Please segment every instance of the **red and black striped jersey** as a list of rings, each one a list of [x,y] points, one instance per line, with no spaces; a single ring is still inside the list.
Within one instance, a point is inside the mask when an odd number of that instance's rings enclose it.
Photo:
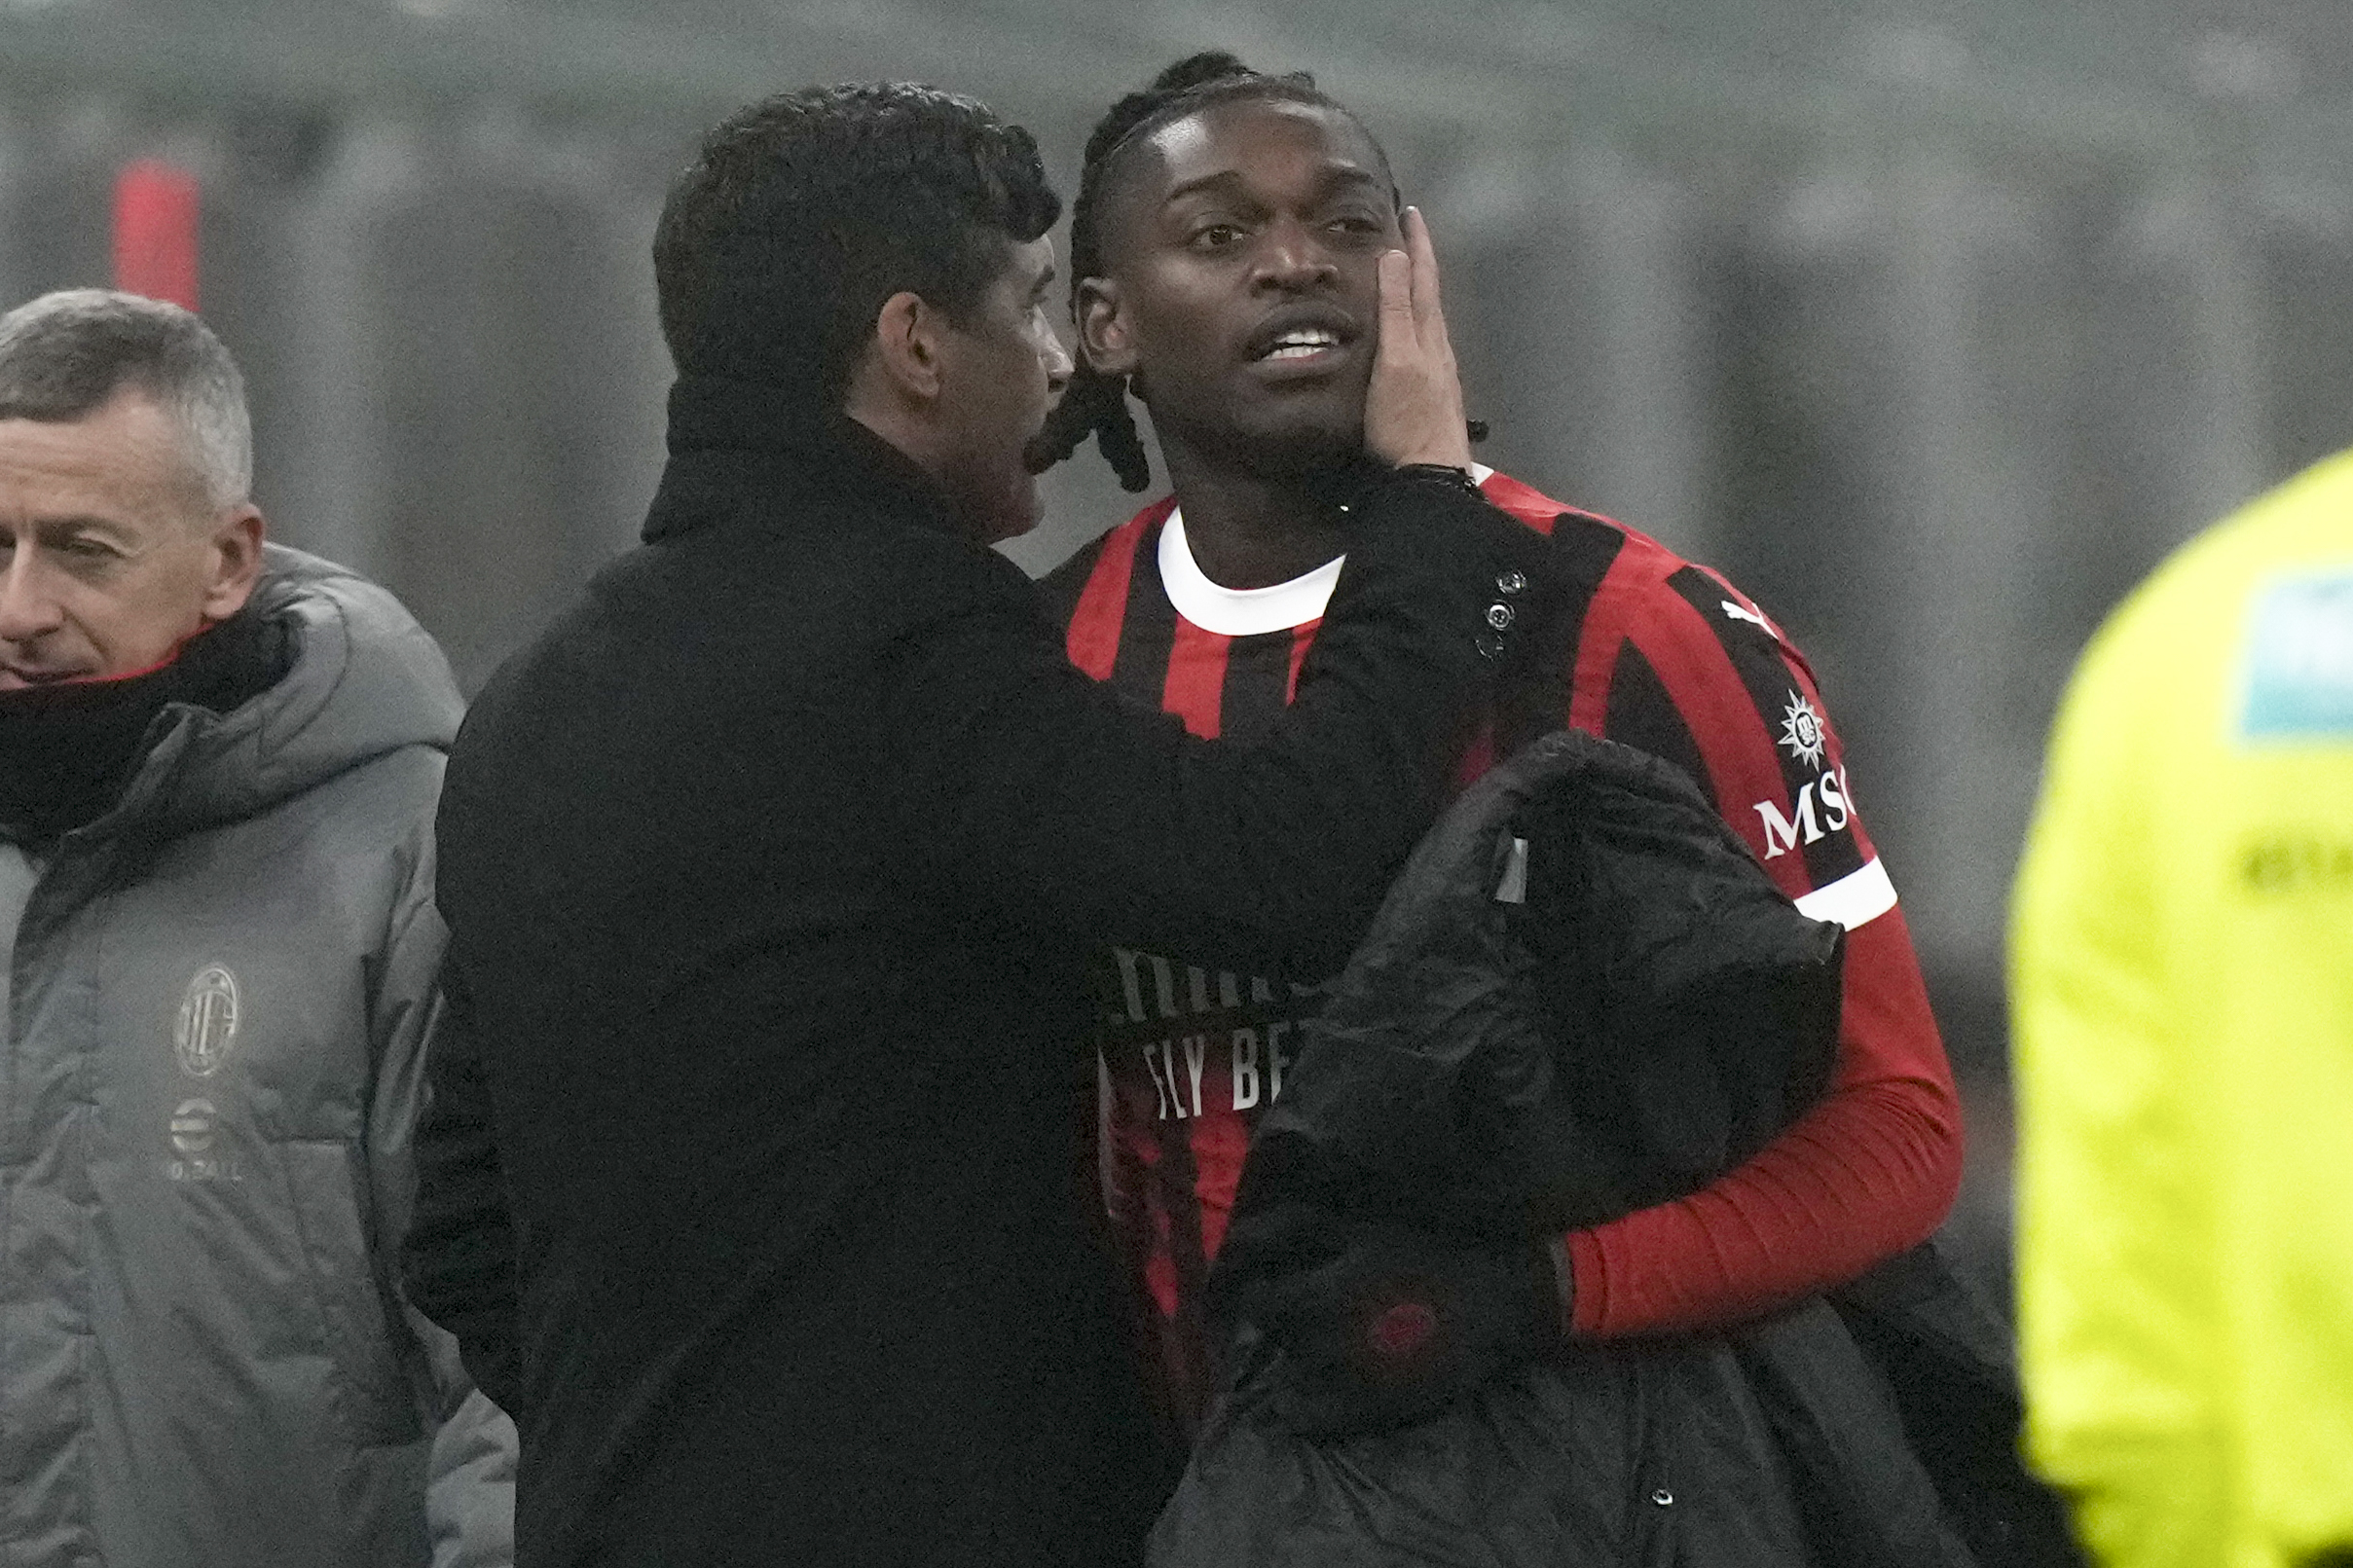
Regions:
[[[1465,780],[1520,742],[1564,723],[1642,748],[1677,764],[1701,785],[1800,909],[1850,928],[1839,1076],[1825,1102],[1748,1164],[1699,1194],[1569,1236],[1578,1333],[1608,1336],[1727,1323],[1839,1282],[1926,1236],[1941,1221],[1958,1182],[1961,1138],[1953,1086],[1895,895],[1858,815],[1840,742],[1806,660],[1754,602],[1724,579],[1620,523],[1560,504],[1502,474],[1482,474],[1488,499],[1550,537],[1570,601],[1533,675],[1501,699],[1465,766]],[[1201,1286],[1226,1228],[1256,1114],[1280,1095],[1318,993],[1305,976],[1246,976],[1187,964],[1181,956],[1115,951],[1101,963],[1102,1172],[1106,1198],[1156,1317],[1168,1393],[1181,1418],[1196,1418],[1210,1391]],[[1342,563],[1269,589],[1229,591],[1198,571],[1171,497],[1097,540],[1048,579],[1076,665],[1209,738],[1248,739],[1264,732],[1287,703]]]

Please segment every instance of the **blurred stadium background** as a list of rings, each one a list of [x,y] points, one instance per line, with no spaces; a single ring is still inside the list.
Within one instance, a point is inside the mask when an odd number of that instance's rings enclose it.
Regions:
[[[2353,20],[2343,0],[1325,0],[1099,6],[1027,0],[0,0],[0,303],[114,276],[114,212],[170,229],[193,182],[200,303],[249,371],[260,449],[260,496],[280,537],[357,565],[394,586],[442,638],[469,690],[633,532],[658,468],[666,359],[655,334],[646,245],[663,188],[703,126],[747,98],[818,80],[901,76],[974,92],[1034,128],[1067,195],[1086,129],[1111,98],[1194,48],[1230,47],[1263,68],[1308,68],[1370,122],[1437,229],[1473,408],[1495,427],[1487,458],[1558,494],[1624,517],[1736,576],[1811,650],[1841,723],[1874,831],[1900,885],[1972,1109],[1972,1176],[1953,1231],[1992,1279],[2002,1272],[2007,1149],[2000,964],[2005,899],[2053,701],[2079,643],[2117,596],[2189,531],[2353,436]],[[1048,524],[1010,552],[1040,570],[1131,509],[1089,450],[1051,479]]]

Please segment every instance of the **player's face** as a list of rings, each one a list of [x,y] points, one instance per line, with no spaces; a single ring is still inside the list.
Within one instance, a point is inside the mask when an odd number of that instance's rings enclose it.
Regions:
[[[249,593],[259,562],[259,515],[251,506],[215,510],[170,415],[142,393],[127,389],[79,420],[0,419],[0,689],[124,675],[157,665],[202,626],[236,612]]]
[[[1051,403],[1071,375],[1072,363],[1048,317],[1055,270],[1051,242],[1043,238],[1010,245],[1008,263],[965,320],[944,335],[942,456],[938,476],[962,512],[990,543],[1026,532],[1040,518],[1036,481],[1023,460],[1024,450],[1043,425]]]
[[[1129,372],[1163,439],[1258,467],[1292,471],[1354,454],[1362,445],[1364,400],[1376,347],[1379,255],[1401,244],[1394,189],[1380,151],[1350,118],[1321,105],[1246,99],[1211,107],[1163,128],[1131,153],[1105,214],[1104,276],[1082,289],[1080,326],[1091,361],[1105,372]]]

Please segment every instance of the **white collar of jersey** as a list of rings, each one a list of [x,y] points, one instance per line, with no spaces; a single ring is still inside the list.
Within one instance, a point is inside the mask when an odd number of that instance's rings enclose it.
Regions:
[[[1241,637],[1290,630],[1322,618],[1345,560],[1343,555],[1286,582],[1254,589],[1231,589],[1213,582],[1199,569],[1187,541],[1181,509],[1172,509],[1163,527],[1158,548],[1158,563],[1163,588],[1176,610],[1196,626],[1219,636]],[[1476,482],[1483,484],[1494,470],[1474,462],[1471,471]]]

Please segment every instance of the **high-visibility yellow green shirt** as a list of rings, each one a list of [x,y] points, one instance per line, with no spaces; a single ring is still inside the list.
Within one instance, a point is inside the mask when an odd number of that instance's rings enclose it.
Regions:
[[[2082,1538],[2109,1568],[2273,1568],[2353,1541],[2353,453],[2323,463],[2189,543],[2127,600],[2090,644],[2062,706],[2014,902],[2011,933],[2021,1354],[2030,1403],[2029,1454],[2044,1476],[2074,1492]]]

